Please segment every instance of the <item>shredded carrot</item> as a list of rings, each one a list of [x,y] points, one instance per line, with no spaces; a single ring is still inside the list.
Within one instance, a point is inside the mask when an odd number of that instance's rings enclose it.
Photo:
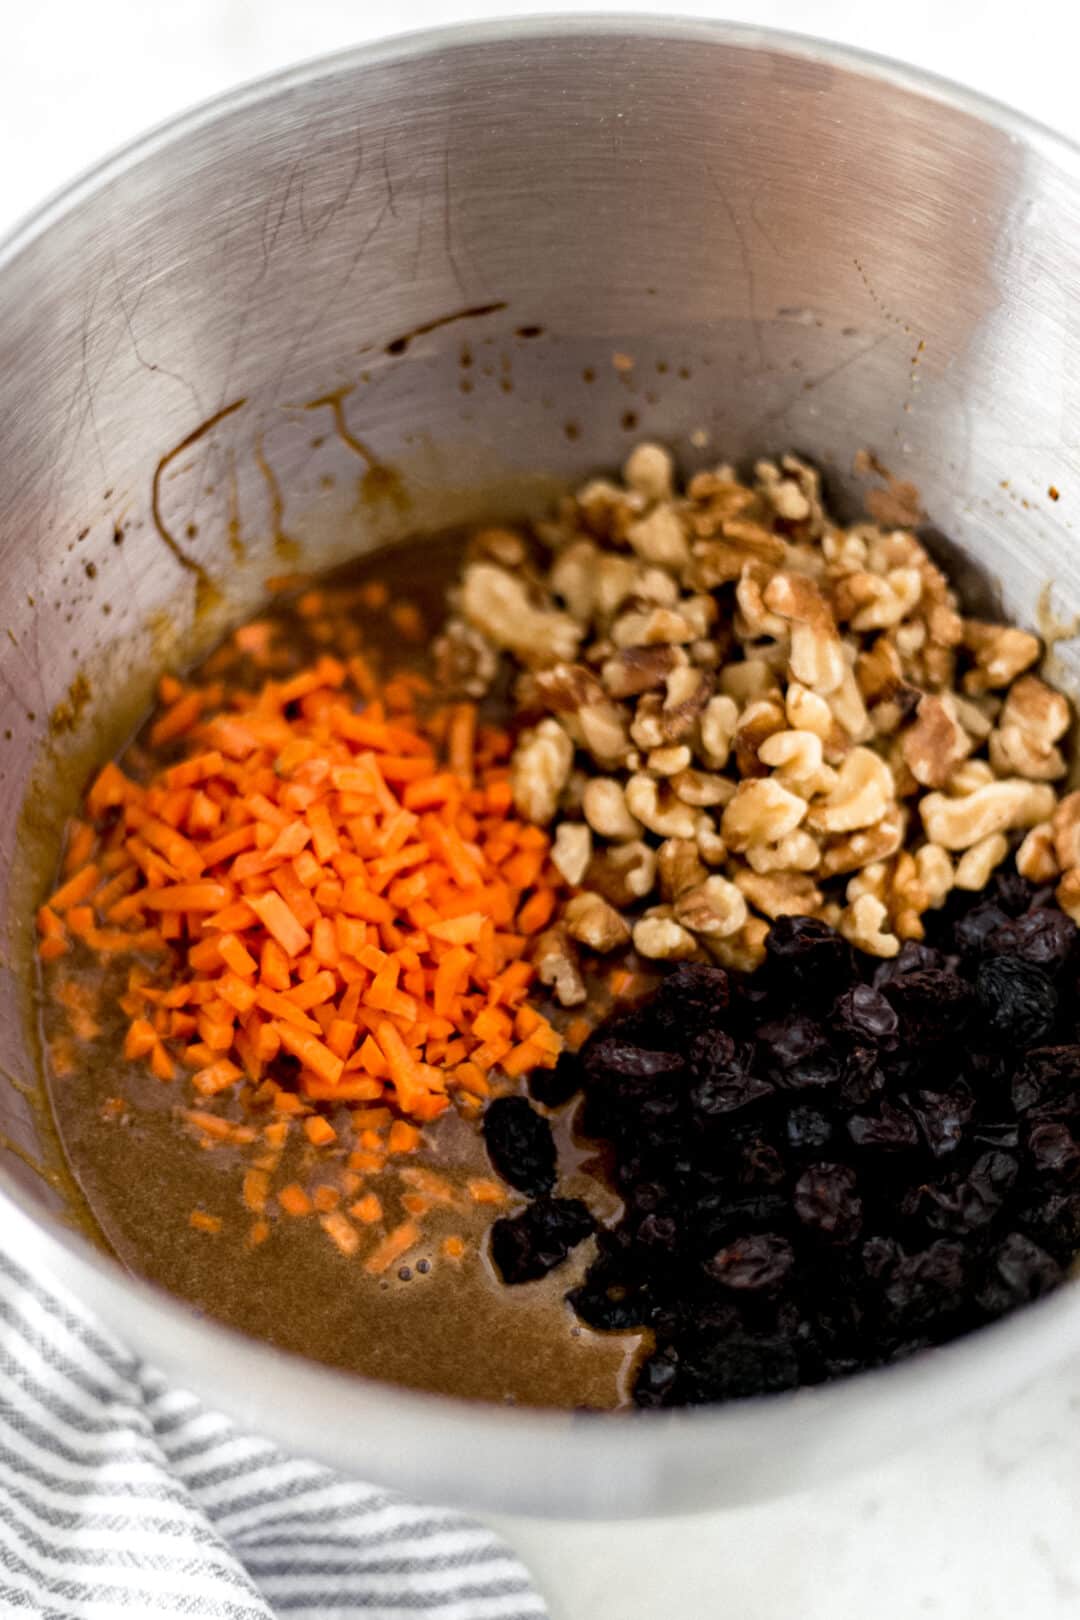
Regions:
[[[297,1183],[293,1182],[279,1189],[277,1193],[277,1200],[283,1210],[290,1216],[302,1216],[310,1213],[312,1206],[311,1200],[305,1190]]]
[[[387,1234],[365,1260],[364,1268],[369,1274],[380,1275],[419,1241],[421,1235],[420,1228],[412,1218],[402,1222]]]
[[[395,1120],[391,1126],[388,1137],[388,1146],[390,1154],[400,1154],[413,1152],[419,1147],[421,1139],[421,1133],[416,1127],[403,1120]]]
[[[197,1208],[191,1211],[189,1217],[189,1225],[194,1229],[209,1234],[215,1234],[220,1232],[222,1228],[222,1222],[221,1218]]]
[[[505,1202],[507,1196],[505,1188],[499,1183],[488,1179],[477,1178],[469,1180],[467,1187],[469,1195],[473,1202],[479,1204],[501,1204]]]
[[[125,1020],[123,1058],[185,1088],[177,1116],[205,1148],[221,1142],[249,1147],[242,1189],[253,1246],[270,1236],[273,1208],[298,1216],[314,1213],[343,1255],[357,1253],[361,1228],[387,1220],[381,1199],[362,1180],[417,1152],[428,1125],[454,1103],[470,1119],[514,1077],[555,1063],[563,1041],[529,1000],[534,942],[556,912],[558,879],[545,833],[516,819],[509,776],[512,737],[479,721],[475,703],[444,703],[427,679],[407,671],[382,681],[329,594],[316,587],[301,598],[305,627],[324,650],[298,669],[266,619],[239,630],[195,677],[166,676],[132,776],[112,762],[98,772],[68,833],[59,885],[37,915],[38,949],[60,1000],[65,955],[89,950],[123,974],[115,997]],[[502,1187],[478,1177],[459,1192],[433,1169],[396,1163],[406,1218],[383,1235],[363,1264],[378,1276],[420,1239],[419,1218],[435,1206],[505,1201]],[[99,1038],[105,1009],[99,997],[80,999],[69,976],[64,1007],[70,1033],[49,1046],[56,1068],[74,1065],[75,1042]],[[283,1180],[282,1151],[295,1140],[335,1161],[334,1173],[311,1187]],[[398,603],[396,624],[403,639],[425,633],[416,608]],[[218,1218],[196,1209],[191,1225],[209,1233]],[[580,1046],[590,1025],[577,1019],[570,1040]],[[460,1258],[465,1243],[451,1237],[442,1253]]]
[[[447,1258],[453,1260],[460,1260],[465,1253],[466,1247],[462,1237],[455,1235],[449,1235],[442,1241],[441,1252]]]
[[[359,1248],[359,1234],[343,1212],[335,1210],[320,1215],[320,1224],[342,1254],[350,1258]]]
[[[325,1145],[332,1141],[336,1140],[337,1134],[332,1124],[324,1116],[314,1115],[307,1118],[304,1123],[305,1133],[310,1143],[315,1146]]]
[[[243,1185],[243,1200],[248,1209],[255,1213],[260,1213],[265,1209],[270,1187],[268,1172],[252,1168],[245,1173]]]
[[[381,1201],[376,1194],[369,1192],[360,1197],[350,1208],[350,1213],[363,1224],[369,1225],[378,1223],[382,1218],[383,1211]]]

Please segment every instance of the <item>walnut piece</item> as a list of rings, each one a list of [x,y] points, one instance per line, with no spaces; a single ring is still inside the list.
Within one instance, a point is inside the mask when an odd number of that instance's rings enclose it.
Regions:
[[[657,869],[660,891],[665,901],[674,902],[684,893],[703,884],[708,876],[707,870],[700,857],[696,840],[672,838],[664,841],[657,852]]]
[[[599,895],[594,893],[583,893],[570,897],[563,909],[563,921],[570,937],[597,953],[606,953],[630,943],[631,929],[619,912]]]
[[[1039,658],[1042,647],[1037,637],[1020,629],[970,619],[964,622],[963,633],[964,645],[974,654],[976,667],[964,676],[964,690],[972,696],[992,689],[1006,687]]]
[[[699,885],[684,891],[674,901],[674,912],[676,920],[695,935],[711,937],[725,937],[737,932],[747,920],[748,912],[745,898],[738,887],[722,876],[713,874]]]
[[[771,778],[740,782],[733,798],[724,811],[721,823],[722,836],[730,849],[740,852],[752,845],[774,844],[797,828],[807,813],[806,802]]]
[[[558,826],[551,846],[551,860],[565,881],[573,887],[580,885],[584,879],[592,854],[592,835],[588,825],[563,820]]]
[[[1008,852],[1008,840],[1003,832],[992,833],[966,849],[956,865],[954,882],[957,889],[978,892],[984,888],[996,867],[1004,860]]]
[[[502,568],[489,563],[474,563],[465,568],[461,597],[462,612],[466,620],[495,646],[511,652],[529,667],[543,668],[560,661],[573,662],[584,631],[571,615],[553,609],[544,609],[534,606],[522,581]]]
[[[864,894],[843,910],[838,923],[839,931],[855,946],[867,954],[887,959],[896,956],[900,949],[900,939],[888,929],[888,913],[883,901],[870,894]]]
[[[687,960],[697,955],[697,949],[693,935],[671,916],[646,916],[635,924],[633,930],[633,945],[641,956],[657,960]]]
[[[561,793],[569,778],[574,755],[573,744],[564,729],[553,719],[548,718],[524,734],[514,753],[511,769],[511,781],[515,807],[524,818],[538,825],[548,825],[556,814]]]
[[[893,779],[887,764],[878,754],[865,747],[856,747],[846,757],[829,792],[823,800],[810,808],[808,820],[812,828],[831,834],[845,833],[878,825],[896,798]]]
[[[652,893],[656,878],[657,858],[653,849],[640,840],[612,846],[599,853],[594,853],[585,875],[585,885],[600,894],[618,909],[630,908]]]
[[[1040,885],[1054,881],[1060,874],[1060,865],[1057,858],[1052,823],[1044,822],[1030,829],[1019,846],[1016,856],[1017,869],[1023,877]]]
[[[984,784],[957,798],[940,793],[930,793],[921,800],[920,809],[923,825],[930,840],[950,850],[965,850],[994,833],[1030,827],[1049,818],[1055,809],[1055,795],[1048,785],[1026,782],[1019,778]]]
[[[586,990],[575,950],[562,926],[557,924],[540,935],[535,946],[534,962],[540,983],[552,988],[561,1006],[568,1007],[582,1004],[586,999]]]
[[[927,694],[919,700],[914,723],[905,730],[902,745],[903,758],[918,783],[931,788],[940,788],[944,786],[952,770],[972,752],[973,741],[958,719],[952,706],[943,697]]]
[[[679,665],[686,662],[686,654],[681,648],[669,644],[644,646],[633,645],[624,648],[602,665],[601,677],[608,694],[617,699],[632,697],[662,686],[667,676]]]
[[[629,810],[623,784],[613,777],[595,777],[587,783],[584,793],[584,814],[592,830],[604,838],[616,841],[626,841],[639,838],[643,825]]]

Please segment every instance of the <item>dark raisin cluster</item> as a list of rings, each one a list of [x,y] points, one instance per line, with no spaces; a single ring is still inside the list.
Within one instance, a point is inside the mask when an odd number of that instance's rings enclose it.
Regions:
[[[890,1362],[974,1328],[1053,1288],[1080,1246],[1080,1048],[1077,929],[1051,898],[1010,872],[981,895],[958,895],[930,923],[928,939],[881,963],[859,955],[820,920],[784,917],[770,931],[767,964],[749,978],[690,963],[675,969],[646,1003],[609,1018],[546,1085],[545,1103],[583,1088],[582,1129],[607,1143],[625,1213],[614,1227],[598,1230],[598,1256],[569,1299],[582,1320],[598,1329],[652,1328],[656,1350],[638,1371],[635,1400],[646,1407],[718,1401],[822,1381]],[[552,1238],[547,1155],[535,1130],[512,1120],[504,1138],[531,1144],[516,1184],[543,1196],[525,1215],[496,1225],[495,1257],[508,1281],[541,1274],[548,1254],[560,1259],[588,1228],[567,1218]],[[505,1153],[495,1163],[514,1181]]]

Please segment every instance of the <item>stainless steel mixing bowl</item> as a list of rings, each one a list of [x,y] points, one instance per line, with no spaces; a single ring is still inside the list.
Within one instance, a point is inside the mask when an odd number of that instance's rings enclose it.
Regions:
[[[252,1426],[346,1469],[448,1501],[547,1514],[627,1515],[679,1511],[801,1488],[939,1426],[962,1404],[993,1401],[1080,1345],[1077,1285],[987,1331],[881,1374],[722,1410],[616,1419],[470,1406],[352,1379],[231,1334],[126,1275],[72,1228],[33,1087],[37,1068],[26,1008],[34,881],[92,754],[113,746],[148,693],[152,670],[202,644],[259,597],[265,576],[466,516],[535,509],[566,481],[614,463],[641,434],[670,441],[686,465],[793,446],[822,463],[841,509],[860,504],[852,457],[864,445],[919,488],[930,521],[982,564],[1009,612],[1028,625],[1080,606],[1074,522],[1080,509],[1080,160],[1073,147],[1004,109],[900,67],[804,40],[706,23],[603,18],[475,27],[394,41],[297,70],[229,96],[146,138],[50,203],[0,249],[0,822],[10,857],[0,881],[10,931],[0,988],[3,1245],[63,1278],[162,1368]]]

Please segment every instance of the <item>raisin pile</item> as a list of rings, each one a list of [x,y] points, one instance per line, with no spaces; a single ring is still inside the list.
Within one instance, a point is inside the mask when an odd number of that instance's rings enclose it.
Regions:
[[[861,956],[819,919],[786,916],[771,927],[766,966],[747,978],[697,963],[680,965],[647,1002],[608,1018],[559,1072],[555,1097],[581,1086],[581,1130],[607,1144],[624,1213],[614,1226],[597,1228],[597,1257],[568,1299],[584,1323],[601,1330],[652,1329],[656,1349],[638,1371],[634,1398],[643,1408],[712,1402],[815,1383],[900,1359],[986,1323],[1058,1285],[1080,1245],[1080,952],[1077,928],[1042,891],[1009,872],[979,895],[957,894],[932,918],[927,940],[884,962]],[[492,1250],[508,1282],[542,1274],[592,1229],[582,1208],[559,1214],[536,1128],[511,1115],[488,1132],[500,1170],[542,1196],[521,1217],[498,1223]],[[507,1163],[517,1142],[526,1144],[523,1168]]]

